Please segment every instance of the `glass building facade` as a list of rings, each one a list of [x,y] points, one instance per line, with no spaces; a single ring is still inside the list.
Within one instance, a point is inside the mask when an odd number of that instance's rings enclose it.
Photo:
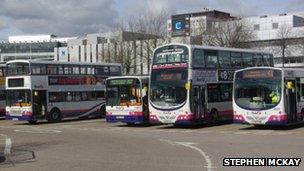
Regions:
[[[34,42],[32,43],[0,43],[0,51],[1,61],[7,61],[17,59],[39,59],[50,60],[54,60],[55,53],[56,53],[54,49],[58,47],[67,46],[67,44],[66,43],[56,42]]]

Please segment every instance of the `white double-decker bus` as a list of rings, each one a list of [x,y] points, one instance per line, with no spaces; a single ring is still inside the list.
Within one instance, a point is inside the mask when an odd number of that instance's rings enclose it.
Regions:
[[[148,92],[149,76],[123,76],[119,77],[111,77],[106,80],[106,122],[123,122],[129,124],[144,123],[149,121],[148,98]]]
[[[0,117],[4,117],[5,115],[6,94],[5,91],[5,72],[6,74],[5,67],[5,63],[0,63]]]
[[[116,76],[121,75],[121,64],[99,64],[72,62],[38,61],[15,60],[7,62],[6,67],[7,71],[6,84],[7,101],[6,102],[6,119],[15,120],[26,120],[33,124],[40,119],[46,119],[51,122],[55,122],[59,121],[63,118],[72,117],[90,117],[105,114],[105,86],[104,81],[109,76]]]
[[[256,125],[285,125],[303,122],[304,112],[304,69],[286,68],[260,67],[254,67],[236,71],[234,81],[233,105],[234,115],[234,123],[244,123]]]
[[[150,122],[154,122],[180,124],[189,124],[207,122],[214,122],[222,120],[233,120],[232,103],[233,73],[237,69],[253,66],[273,66],[273,55],[252,50],[228,48],[190,45],[176,44],[169,44],[156,48],[154,52],[151,71],[149,102]]]

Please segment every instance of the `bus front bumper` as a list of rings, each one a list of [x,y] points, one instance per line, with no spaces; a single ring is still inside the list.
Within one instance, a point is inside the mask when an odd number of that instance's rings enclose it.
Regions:
[[[110,116],[106,116],[106,121],[110,123],[120,122],[129,123],[141,123],[145,122],[145,120],[144,116],[137,116],[121,115],[108,115]]]
[[[16,116],[6,115],[5,118],[7,120],[12,120],[27,121],[31,120],[34,118],[30,115],[26,115]]]

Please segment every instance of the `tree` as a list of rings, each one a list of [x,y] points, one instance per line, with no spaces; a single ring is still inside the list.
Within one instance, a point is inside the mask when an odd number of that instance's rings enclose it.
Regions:
[[[227,47],[240,48],[244,48],[246,47],[244,43],[249,41],[253,39],[254,35],[251,29],[249,29],[248,25],[245,21],[239,20],[232,20],[230,21],[225,21],[209,23],[206,29],[202,29],[202,42],[207,45],[216,46]]]
[[[282,62],[282,67],[284,68],[286,54],[289,44],[291,43],[289,39],[292,35],[292,28],[286,25],[282,25],[282,26],[278,28],[276,35],[277,36],[276,45],[279,46],[280,52],[281,52]]]
[[[120,55],[121,55],[121,59],[123,66],[125,69],[126,74],[129,74],[132,68],[135,72],[137,65],[138,64],[137,60],[139,60],[140,68],[140,74],[143,74],[143,70],[144,66],[147,66],[149,72],[152,55],[152,51],[156,48],[158,39],[163,39],[166,34],[166,25],[168,14],[164,9],[156,13],[150,10],[149,10],[141,15],[132,16],[125,20],[122,20],[113,31],[114,32],[118,31],[122,33],[124,31],[128,31],[136,34],[131,34],[128,38],[129,43],[123,42],[124,46],[123,51]],[[146,35],[143,37],[138,38],[138,34],[142,34],[141,33]],[[140,59],[137,58],[138,55],[140,55]]]

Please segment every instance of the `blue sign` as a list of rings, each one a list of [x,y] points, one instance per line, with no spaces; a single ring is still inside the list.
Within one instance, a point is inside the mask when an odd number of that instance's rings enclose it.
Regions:
[[[183,23],[181,21],[177,21],[175,24],[175,29],[177,30],[181,30],[183,27]]]
[[[61,47],[58,49],[59,61],[67,61],[68,59],[67,60],[68,56],[68,51],[67,47]]]
[[[176,21],[174,25],[174,29],[177,30],[182,30],[184,26],[183,22],[181,21]]]

